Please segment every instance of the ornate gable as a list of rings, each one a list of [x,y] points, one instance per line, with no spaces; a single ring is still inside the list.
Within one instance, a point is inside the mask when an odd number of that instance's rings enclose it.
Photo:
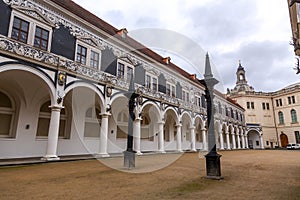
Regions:
[[[41,21],[41,22],[49,25],[53,27],[56,27],[56,25],[52,22],[44,15],[43,14],[43,13],[36,8],[24,7],[23,6],[11,5],[12,8],[24,14],[34,18],[39,21]]]

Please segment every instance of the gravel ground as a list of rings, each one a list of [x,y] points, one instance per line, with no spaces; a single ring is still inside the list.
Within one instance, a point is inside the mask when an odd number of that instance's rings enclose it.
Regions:
[[[107,199],[111,200],[116,199],[183,199],[228,199],[283,200],[300,200],[300,151],[274,150],[241,150],[239,151],[221,151],[221,164],[223,180],[213,180],[205,179],[205,164],[204,153],[166,154],[138,156],[136,162],[136,168],[130,170],[123,168],[123,158],[109,158],[97,160],[87,160],[68,162],[60,162],[21,166],[5,167],[0,167],[0,199]]]

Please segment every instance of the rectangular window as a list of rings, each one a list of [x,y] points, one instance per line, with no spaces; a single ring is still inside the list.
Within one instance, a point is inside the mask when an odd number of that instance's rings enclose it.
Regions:
[[[149,89],[151,89],[151,77],[148,75],[146,75],[145,87]]]
[[[276,106],[279,107],[279,101],[280,100],[276,99]]]
[[[78,45],[77,48],[77,53],[76,60],[77,62],[82,64],[85,65],[86,63],[87,52],[87,48],[84,47],[80,45]]]
[[[125,71],[124,72],[125,69],[124,64],[120,63],[118,63],[118,70],[117,77],[123,79],[124,79]]]
[[[295,137],[297,145],[298,144],[300,144],[300,135],[299,131],[295,131],[294,134],[295,132]]]
[[[50,32],[46,30],[37,26],[36,28],[34,42],[34,46],[43,50],[47,50],[48,46],[49,33]]]
[[[266,107],[265,103],[262,103],[262,109],[265,110],[266,108]]]
[[[99,63],[99,53],[95,52],[96,51],[91,51],[90,62],[90,66],[93,68],[98,69]]]
[[[172,88],[171,94],[172,92],[172,97],[175,97],[176,96],[175,91],[175,86],[172,85],[171,90]]]
[[[152,89],[153,91],[157,91],[158,87],[157,86],[157,78],[153,77],[152,78]]]
[[[254,102],[251,102],[251,108],[254,109]]]
[[[292,100],[293,105],[295,102],[295,96],[292,96],[291,98]]]
[[[288,104],[291,104],[291,97],[288,97]]]
[[[29,30],[29,22],[28,22],[17,17],[14,17],[14,19],[13,24],[11,37],[16,40],[23,42],[23,43],[27,43],[28,36]]]
[[[279,99],[279,105],[282,106],[282,99]]]
[[[270,110],[269,103],[266,103],[266,109],[269,110]]]
[[[171,96],[171,86],[172,85],[168,84],[166,86],[166,94],[170,96]]]
[[[127,82],[130,82],[133,77],[133,68],[128,66],[127,67],[127,78],[126,76]]]
[[[183,89],[182,94],[182,100],[185,101],[186,97],[185,93],[186,95],[186,93]]]
[[[250,109],[250,102],[247,102],[247,109]]]

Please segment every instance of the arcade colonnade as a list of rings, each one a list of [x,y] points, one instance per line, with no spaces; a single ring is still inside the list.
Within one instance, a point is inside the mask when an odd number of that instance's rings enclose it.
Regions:
[[[126,148],[128,112],[127,101],[123,91],[116,88],[111,88],[107,85],[96,84],[77,77],[65,75],[65,84],[59,84],[60,72],[24,65],[14,61],[0,63],[0,81],[1,108],[1,114],[6,117],[7,133],[1,133],[0,142],[0,159],[26,157],[42,157],[47,160],[58,160],[60,155],[70,155],[93,154],[103,157],[109,156],[109,154],[123,152]],[[169,151],[186,151],[207,150],[207,135],[205,115],[188,110],[143,96],[136,104],[134,127],[134,148],[138,154],[149,151],[153,151],[163,153]],[[248,148],[247,132],[245,128],[219,119],[215,121],[216,125],[217,147],[221,149],[243,149]]]

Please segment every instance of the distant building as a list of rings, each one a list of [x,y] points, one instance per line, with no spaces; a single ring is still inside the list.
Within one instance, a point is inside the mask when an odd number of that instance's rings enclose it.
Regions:
[[[299,122],[300,106],[300,83],[294,84],[274,92],[256,92],[247,82],[245,68],[239,63],[236,74],[237,81],[234,89],[230,90],[228,88],[227,96],[234,100],[245,109],[245,119],[247,128],[249,148],[273,148],[277,146],[284,147],[289,143],[300,143],[300,126]]]
[[[190,74],[171,62],[169,57],[164,58],[130,37],[126,29],[117,29],[70,0],[51,0],[45,1],[23,0],[14,1],[0,0],[0,158],[42,157],[46,160],[55,160],[64,155],[94,154],[100,157],[106,157],[113,153],[121,153],[126,149],[128,116],[128,90],[130,81],[134,76],[136,92],[140,94],[135,103],[135,117],[133,130],[134,148],[138,154],[145,152],[187,151],[207,150],[207,127],[206,104],[204,87],[194,74]],[[216,90],[215,98],[216,116],[216,133],[219,149],[244,149],[248,147],[243,108]],[[209,64],[208,54],[205,62]]]

